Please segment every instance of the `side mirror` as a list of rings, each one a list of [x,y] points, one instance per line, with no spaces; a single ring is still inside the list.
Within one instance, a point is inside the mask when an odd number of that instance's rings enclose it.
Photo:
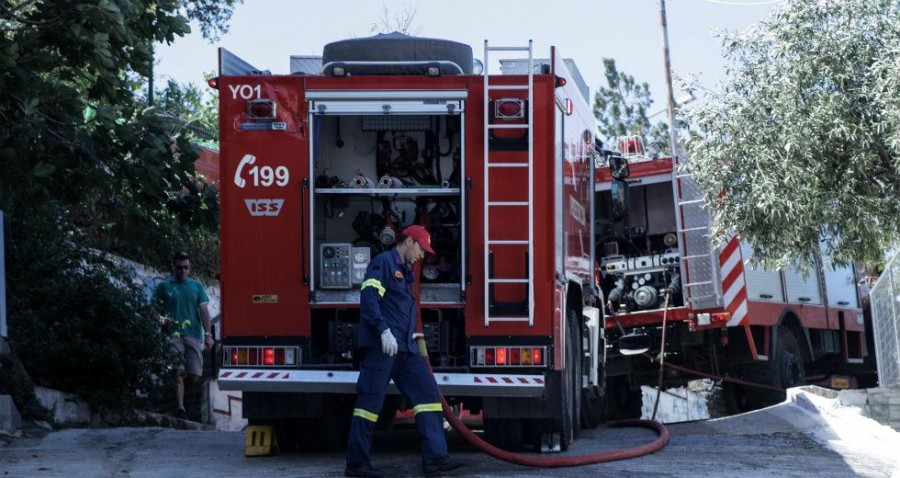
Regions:
[[[630,174],[629,164],[626,157],[615,155],[608,156],[609,167],[611,176],[615,179],[626,179]]]
[[[613,221],[616,222],[620,221],[628,216],[628,183],[621,179],[614,179],[611,183],[611,216]]]

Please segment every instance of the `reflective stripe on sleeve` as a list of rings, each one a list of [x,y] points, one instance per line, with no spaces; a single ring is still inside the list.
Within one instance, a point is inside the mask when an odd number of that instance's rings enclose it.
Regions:
[[[422,412],[442,412],[442,403],[424,403],[414,406],[413,409],[415,414]]]
[[[353,414],[355,416],[368,420],[372,422],[377,422],[378,418],[378,414],[373,413],[363,409],[355,408]]]
[[[367,287],[372,287],[376,289],[381,297],[383,297],[385,293],[385,289],[379,280],[371,278],[363,282],[360,290],[364,289]]]

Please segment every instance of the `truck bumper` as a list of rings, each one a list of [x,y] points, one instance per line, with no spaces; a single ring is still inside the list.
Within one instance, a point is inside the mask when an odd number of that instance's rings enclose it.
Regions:
[[[218,386],[220,390],[259,392],[336,393],[341,394],[354,394],[359,373],[354,371],[306,370],[269,370],[231,368],[220,370],[218,376]],[[435,379],[442,393],[449,396],[518,397],[538,397],[542,395],[545,387],[544,375],[501,374],[435,373]],[[389,386],[388,393],[399,395],[399,391],[392,381]]]

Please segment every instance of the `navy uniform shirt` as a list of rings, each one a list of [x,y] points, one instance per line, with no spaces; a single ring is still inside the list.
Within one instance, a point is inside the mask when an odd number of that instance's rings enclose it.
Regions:
[[[377,256],[369,263],[364,281],[361,287],[360,304],[360,326],[358,336],[358,347],[381,347],[381,333],[389,328],[397,340],[399,351],[418,353],[418,349],[412,336],[415,330],[415,299],[412,293],[412,286],[414,279],[411,269],[404,263],[396,249],[392,249]]]

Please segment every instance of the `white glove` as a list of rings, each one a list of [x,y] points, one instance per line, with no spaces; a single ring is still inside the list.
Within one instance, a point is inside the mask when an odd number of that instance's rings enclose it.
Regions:
[[[386,329],[381,335],[382,349],[385,354],[389,356],[392,356],[396,354],[398,350],[398,344],[396,339],[391,332],[390,329]]]

